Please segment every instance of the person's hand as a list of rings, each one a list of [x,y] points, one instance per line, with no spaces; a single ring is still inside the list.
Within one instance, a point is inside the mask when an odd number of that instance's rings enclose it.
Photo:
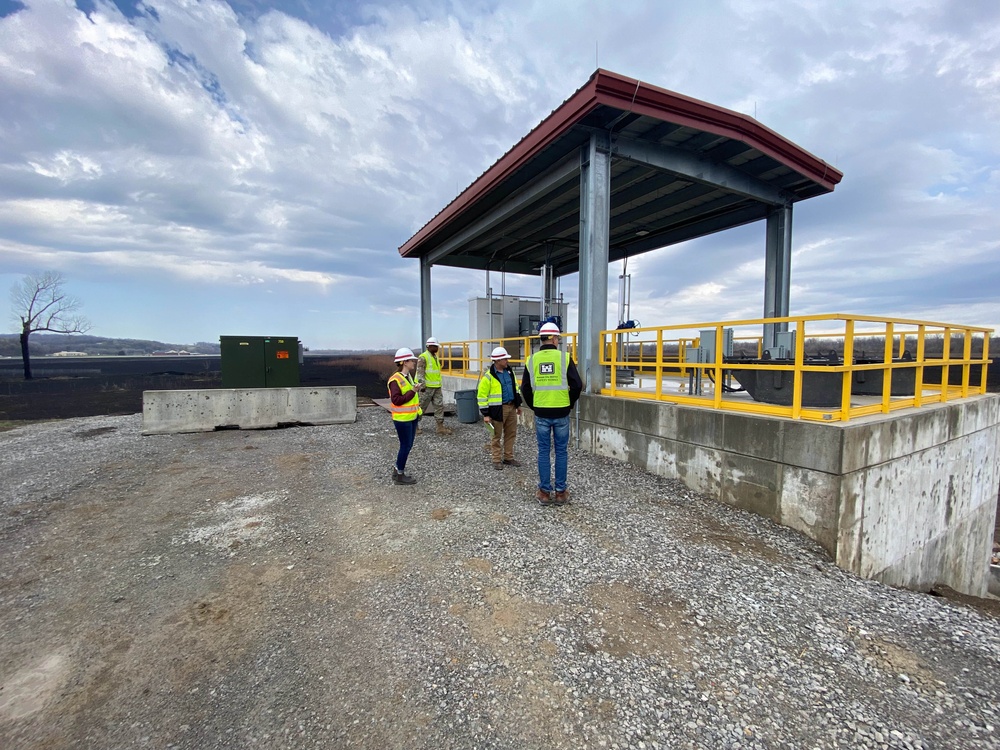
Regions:
[[[488,424],[492,421],[490,417],[488,416],[484,416],[484,422]]]
[[[516,409],[516,413],[519,417],[522,413],[522,411],[520,407],[517,407]]]

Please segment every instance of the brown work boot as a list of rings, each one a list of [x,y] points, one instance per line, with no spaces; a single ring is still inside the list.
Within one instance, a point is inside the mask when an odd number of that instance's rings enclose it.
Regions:
[[[453,430],[442,423],[437,423],[436,433],[440,435],[453,435]]]
[[[555,500],[554,501],[549,493],[543,490],[539,489],[537,490],[536,497],[539,503],[544,506],[554,505],[557,504]]]
[[[502,470],[503,466],[504,465],[500,462],[493,462],[493,468],[496,470]]]
[[[561,491],[557,491],[554,496],[554,502],[561,505],[564,504],[569,503],[570,499],[570,494],[568,489]]]
[[[512,458],[510,459],[504,459],[502,463],[509,466],[520,467],[522,464],[517,460]]]

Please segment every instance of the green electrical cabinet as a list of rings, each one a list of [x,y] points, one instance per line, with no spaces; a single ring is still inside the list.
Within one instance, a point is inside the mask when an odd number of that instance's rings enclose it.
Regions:
[[[220,336],[222,378],[222,388],[233,388],[299,387],[300,383],[299,362],[299,343],[297,337],[230,336]]]

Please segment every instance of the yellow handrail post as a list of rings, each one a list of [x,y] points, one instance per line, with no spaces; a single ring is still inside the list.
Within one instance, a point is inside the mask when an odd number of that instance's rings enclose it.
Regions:
[[[917,363],[915,377],[914,405],[918,407],[922,405],[923,401],[923,389],[925,350],[925,343],[926,327],[919,324],[917,334],[917,344],[916,359]]]
[[[969,396],[969,386],[971,362],[971,354],[972,334],[971,330],[966,329],[964,334],[963,347],[963,361],[962,370],[961,393],[963,398]]]
[[[989,357],[988,355],[990,339],[990,335],[987,331],[983,336],[982,362],[981,369],[981,379],[979,393],[982,394],[986,393],[987,389],[987,384]]]
[[[853,378],[853,358],[854,336],[854,318],[847,318],[845,322],[845,332],[843,358],[845,368],[842,381],[841,410],[841,420],[848,422],[851,408],[851,394]]]
[[[793,391],[792,410],[791,417],[794,419],[800,419],[802,408],[802,393],[804,357],[805,322],[802,318],[796,321],[796,334],[795,360],[793,376]]]
[[[891,396],[892,365],[894,350],[894,328],[893,323],[889,322],[886,327],[883,354],[883,358],[882,407],[882,413],[889,413]]]
[[[723,384],[722,354],[723,348],[723,325],[717,325],[715,333],[715,355],[714,368],[715,390],[713,402],[715,408],[719,408],[722,402]]]
[[[655,364],[656,382],[655,390],[656,398],[659,399],[662,395],[663,373],[663,328],[658,328],[656,336],[656,360]]]
[[[950,362],[952,331],[951,327],[944,327],[943,351],[942,358],[943,357],[941,387],[941,402],[947,402],[949,395],[950,371],[949,361]]]

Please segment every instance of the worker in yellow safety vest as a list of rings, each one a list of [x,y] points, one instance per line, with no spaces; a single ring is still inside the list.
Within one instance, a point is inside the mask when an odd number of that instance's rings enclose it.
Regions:
[[[441,435],[451,435],[453,431],[444,425],[444,409],[442,389],[441,366],[437,356],[440,346],[436,338],[430,336],[425,343],[425,351],[420,354],[418,359],[416,379],[420,393],[420,406],[422,410],[427,411],[429,405],[433,406],[433,411],[437,427],[437,433]]]
[[[528,357],[522,378],[521,391],[525,404],[533,410],[538,448],[538,462],[539,480],[536,498],[543,505],[561,505],[569,502],[570,494],[567,485],[569,425],[569,413],[582,392],[583,384],[571,355],[557,348],[561,331],[555,323],[547,322],[540,327],[539,333],[541,344],[540,350]],[[555,458],[555,480],[553,486],[551,456],[554,447]]]
[[[510,355],[504,347],[496,347],[491,354],[492,365],[483,375],[477,389],[478,406],[491,433],[491,450],[494,469],[501,470],[504,465],[519,467],[521,463],[514,458],[513,452],[522,400],[518,388],[517,381],[509,364]]]
[[[412,376],[416,368],[417,359],[411,349],[403,347],[397,350],[394,359],[397,371],[390,376],[387,383],[393,422],[399,441],[399,450],[392,471],[392,483],[402,485],[411,485],[416,483],[416,478],[405,473],[406,462],[413,445],[419,420],[422,413],[419,403],[419,394]]]

